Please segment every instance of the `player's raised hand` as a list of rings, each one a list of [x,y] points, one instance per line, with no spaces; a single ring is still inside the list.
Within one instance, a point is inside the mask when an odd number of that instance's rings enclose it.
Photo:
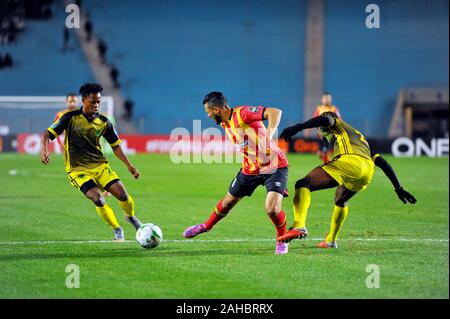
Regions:
[[[139,178],[140,174],[137,168],[133,166],[130,166],[129,168],[129,172],[132,174],[135,179]]]
[[[40,159],[43,164],[48,165],[50,160],[50,158],[48,150],[43,148],[42,150],[41,148],[40,155]]]
[[[415,204],[417,201],[415,197],[411,194],[405,190],[401,187],[400,187],[396,189],[395,190],[395,191],[400,200],[405,204],[408,202],[412,204]]]
[[[293,136],[299,132],[299,131],[295,124],[294,126],[291,126],[284,129],[283,130],[280,135],[280,138],[282,138],[287,142],[289,142],[290,141],[292,136]]]

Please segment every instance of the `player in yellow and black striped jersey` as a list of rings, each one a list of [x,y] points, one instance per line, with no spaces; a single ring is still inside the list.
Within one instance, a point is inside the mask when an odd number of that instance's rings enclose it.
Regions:
[[[65,131],[64,149],[65,167],[70,183],[77,188],[94,203],[98,214],[114,229],[114,241],[124,241],[123,229],[117,221],[113,211],[106,202],[102,192],[106,190],[116,197],[125,214],[125,219],[137,229],[142,225],[135,215],[133,198],[128,194],[118,176],[111,168],[100,147],[100,138],[103,136],[111,146],[115,155],[126,165],[129,171],[135,178],[139,178],[139,172],[130,162],[120,146],[121,141],[112,124],[104,115],[98,114],[101,100],[102,87],[94,83],[86,83],[80,89],[83,104],[81,108],[66,112],[58,119],[44,132],[41,142],[41,162],[48,165],[50,159],[48,149],[48,141],[56,138]]]
[[[304,129],[319,128],[319,134],[326,138],[334,148],[333,157],[330,162],[315,168],[303,178],[297,181],[295,185],[294,206],[294,224],[286,234],[276,239],[280,241],[289,241],[296,238],[303,238],[307,237],[306,220],[307,212],[311,202],[310,192],[324,189],[337,187],[335,199],[335,205],[332,217],[330,230],[325,239],[317,247],[324,248],[337,248],[337,241],[341,229],[348,213],[348,207],[347,202],[358,192],[365,189],[371,181],[374,171],[374,166],[380,167],[391,182],[399,198],[405,203],[416,203],[415,197],[403,189],[393,169],[387,161],[378,154],[372,152],[368,143],[360,132],[345,122],[332,112],[326,112],[321,115],[299,124],[284,129],[280,136],[287,141],[294,135]]]
[[[66,130],[66,135],[64,140],[65,168],[67,172],[70,172],[95,168],[101,164],[107,164],[108,162],[101,150],[100,143],[100,137],[103,136],[113,148],[121,142],[110,121],[104,115],[99,114],[94,118],[88,119],[81,108],[79,108],[65,113],[46,130],[50,133],[51,141]]]

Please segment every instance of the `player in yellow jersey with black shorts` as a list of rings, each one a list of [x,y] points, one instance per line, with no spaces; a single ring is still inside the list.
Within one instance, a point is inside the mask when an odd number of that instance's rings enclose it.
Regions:
[[[114,241],[124,241],[124,233],[116,218],[112,209],[106,202],[102,191],[106,190],[114,196],[125,213],[125,219],[133,225],[136,230],[142,225],[135,215],[135,206],[133,198],[128,194],[118,176],[111,168],[100,147],[100,139],[102,135],[111,146],[115,155],[126,165],[129,171],[135,178],[139,178],[139,172],[130,162],[120,146],[121,142],[111,122],[104,115],[99,114],[99,110],[103,88],[98,84],[92,83],[85,83],[80,89],[83,106],[74,110],[69,110],[53,123],[43,134],[41,141],[41,148],[40,159],[43,164],[48,165],[50,160],[48,149],[48,141],[56,138],[65,131],[64,147],[65,167],[70,183],[78,189],[94,203],[97,212],[112,228],[114,232]]]
[[[335,205],[332,217],[330,230],[324,241],[319,244],[318,248],[337,248],[337,241],[341,229],[348,213],[348,207],[347,202],[358,192],[365,189],[371,181],[374,171],[374,166],[380,167],[392,183],[399,198],[405,203],[416,203],[415,197],[402,188],[393,169],[387,161],[379,155],[372,152],[368,143],[360,132],[345,122],[332,112],[326,112],[305,122],[284,129],[280,136],[287,141],[294,135],[302,130],[312,128],[319,128],[319,133],[333,145],[334,151],[330,162],[315,168],[303,178],[297,181],[295,185],[295,193],[293,201],[294,211],[294,224],[286,234],[277,238],[277,240],[287,242],[296,238],[305,238],[308,234],[306,223],[307,212],[311,202],[311,192],[319,190],[337,187],[335,198]]]

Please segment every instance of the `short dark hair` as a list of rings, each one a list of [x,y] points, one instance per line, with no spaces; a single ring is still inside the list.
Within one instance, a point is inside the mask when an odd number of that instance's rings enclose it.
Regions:
[[[331,93],[327,91],[325,91],[322,93],[322,97],[324,95],[330,95],[331,97]]]
[[[85,83],[80,87],[79,92],[82,97],[83,98],[93,93],[95,94],[100,93],[102,93],[103,89],[103,88],[100,84],[94,83]]]
[[[66,94],[66,99],[72,96],[78,96],[78,94],[73,92],[70,92]]]
[[[216,91],[214,91],[209,93],[204,97],[203,101],[203,105],[207,103],[209,107],[219,107],[223,106],[227,104],[227,100],[223,93]]]

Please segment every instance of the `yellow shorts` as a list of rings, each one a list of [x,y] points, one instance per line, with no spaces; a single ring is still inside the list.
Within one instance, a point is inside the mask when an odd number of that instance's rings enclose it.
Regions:
[[[73,171],[68,173],[68,178],[71,184],[78,189],[85,193],[93,187],[97,187],[105,191],[110,185],[119,180],[119,176],[111,169],[110,165],[105,163],[98,166],[92,169],[81,170]]]
[[[334,159],[329,163],[321,166],[327,173],[341,185],[343,185],[348,189],[355,192],[365,189],[371,181],[374,171],[374,162],[361,156],[357,155],[347,154]]]

